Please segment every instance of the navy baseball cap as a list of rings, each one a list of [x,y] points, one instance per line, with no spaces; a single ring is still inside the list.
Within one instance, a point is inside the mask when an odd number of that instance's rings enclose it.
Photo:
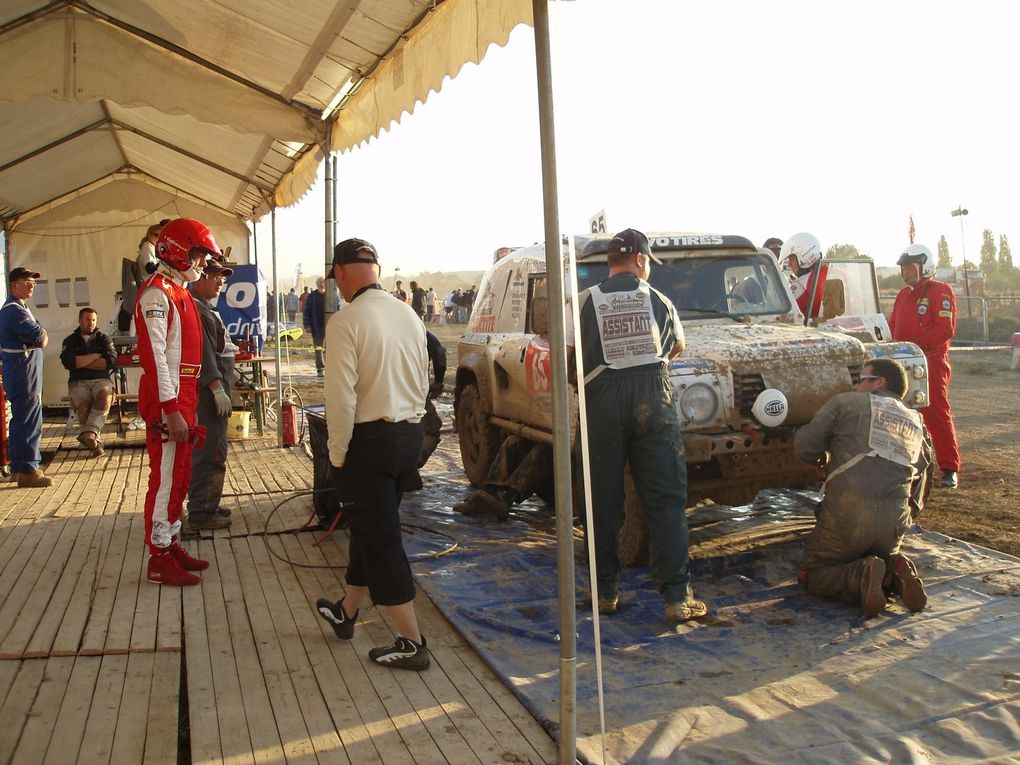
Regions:
[[[379,264],[377,251],[373,245],[366,240],[355,238],[351,238],[338,243],[334,248],[333,265],[346,265],[356,263],[362,263]]]
[[[30,278],[36,279],[40,278],[41,274],[30,269],[22,267],[16,267],[9,272],[8,284],[20,280]]]
[[[203,270],[204,274],[209,275],[221,275],[225,277],[229,277],[233,275],[233,269],[226,266],[215,260],[209,260]]]
[[[662,261],[652,253],[649,241],[646,235],[636,229],[626,229],[614,235],[608,244],[608,254],[626,254],[631,255],[639,253],[645,254],[655,263],[661,265]]]

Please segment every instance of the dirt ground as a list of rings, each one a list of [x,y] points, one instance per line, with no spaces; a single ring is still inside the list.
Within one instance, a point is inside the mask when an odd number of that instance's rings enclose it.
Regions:
[[[950,393],[963,461],[959,490],[934,489],[919,521],[924,528],[1020,557],[1020,371],[1010,371],[1011,350],[952,350],[954,373]],[[311,353],[302,348],[308,341],[303,337],[292,353],[293,368],[309,369],[310,373],[297,375],[293,381],[306,403],[322,403],[322,388],[311,369]],[[448,351],[447,388],[452,389],[457,361],[457,342],[464,329],[464,324],[431,327]]]

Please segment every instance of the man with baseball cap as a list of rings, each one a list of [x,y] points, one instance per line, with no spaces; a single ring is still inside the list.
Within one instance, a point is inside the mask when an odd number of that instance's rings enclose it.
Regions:
[[[370,650],[369,659],[383,666],[422,671],[431,663],[425,637],[420,632],[414,608],[415,588],[402,542],[399,508],[405,482],[415,471],[423,438],[421,422],[428,393],[428,361],[424,326],[410,306],[391,297],[378,282],[380,271],[376,249],[364,239],[347,239],[334,248],[333,272],[347,305],[330,319],[326,331],[325,401],[332,480],[349,525],[350,535],[346,592],[340,600],[318,599],[316,608],[341,640],[352,639],[360,605],[368,595],[388,612],[398,634],[394,644]]]
[[[668,372],[668,361],[684,349],[684,334],[676,309],[667,297],[648,284],[651,262],[659,263],[645,234],[631,228],[617,233],[608,244],[609,277],[578,295],[587,419],[599,612],[605,615],[617,613],[620,564],[618,538],[624,515],[624,473],[628,464],[644,508],[648,527],[650,567],[659,590],[665,598],[665,620],[672,625],[706,615],[706,604],[694,598],[689,571],[686,476],[683,441]],[[575,347],[571,321],[567,322],[567,346]]]
[[[210,256],[200,278],[189,285],[202,326],[202,360],[196,421],[207,430],[205,443],[192,451],[192,469],[188,494],[188,525],[191,530],[225,529],[231,525],[230,510],[220,506],[225,478],[228,447],[227,431],[232,407],[230,382],[234,369],[237,348],[230,339],[223,321],[212,302],[220,293],[233,270]]]
[[[26,267],[15,267],[8,275],[8,297],[0,310],[0,348],[2,352],[3,388],[12,410],[8,441],[12,475],[20,488],[42,488],[52,485],[52,479],[40,470],[41,454],[39,449],[42,421],[41,397],[42,393],[43,357],[42,349],[48,345],[48,334],[38,323],[27,306],[40,273]]]

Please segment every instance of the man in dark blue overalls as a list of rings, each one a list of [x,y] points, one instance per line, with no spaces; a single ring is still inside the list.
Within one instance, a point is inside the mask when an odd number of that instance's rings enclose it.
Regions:
[[[624,470],[629,465],[639,497],[644,506],[649,535],[649,558],[653,577],[664,598],[666,622],[675,624],[707,615],[706,604],[694,598],[689,567],[686,492],[687,480],[681,429],[668,374],[668,361],[684,349],[684,333],[675,308],[666,296],[648,284],[652,261],[661,263],[652,253],[647,236],[631,228],[614,235],[608,246],[609,278],[579,294],[581,338],[587,415],[599,613],[614,614],[618,609],[619,551],[618,537],[624,516]],[[576,345],[568,326],[568,346]]]
[[[9,296],[0,310],[0,349],[2,349],[3,385],[6,396],[11,405],[12,415],[9,427],[9,447],[12,475],[20,488],[43,488],[52,485],[52,478],[45,475],[40,468],[41,454],[39,449],[42,421],[41,397],[42,393],[43,350],[48,342],[48,335],[35,319],[26,303],[33,293],[40,274],[28,268],[18,267],[9,273]]]

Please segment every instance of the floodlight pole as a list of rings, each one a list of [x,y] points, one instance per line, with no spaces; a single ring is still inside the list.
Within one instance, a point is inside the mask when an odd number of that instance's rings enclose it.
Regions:
[[[961,235],[961,249],[963,256],[963,267],[968,318],[972,316],[971,312],[969,284],[969,277],[965,250],[964,223],[964,216],[968,215],[969,210],[960,206],[951,213],[951,217],[959,217],[960,221]]]
[[[569,387],[566,362],[563,254],[559,224],[551,52],[548,0],[533,0],[544,210],[544,233],[550,321],[550,365],[556,519],[560,654],[559,765],[573,765],[576,761],[576,684],[577,656],[571,472]]]

